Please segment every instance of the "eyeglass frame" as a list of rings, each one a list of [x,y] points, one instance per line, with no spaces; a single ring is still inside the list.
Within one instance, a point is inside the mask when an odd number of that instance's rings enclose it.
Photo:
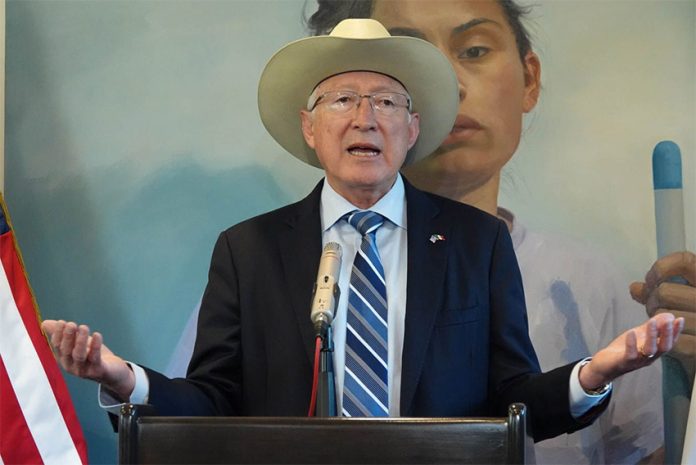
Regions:
[[[333,94],[348,94],[358,98],[352,108],[345,110],[346,113],[355,108],[359,108],[363,98],[367,98],[371,108],[380,114],[388,114],[376,108],[375,103],[375,96],[382,94],[397,95],[405,97],[407,102],[407,106],[397,105],[397,108],[406,108],[410,116],[412,112],[412,103],[410,95],[399,92],[385,91],[375,92],[368,94],[361,94],[357,92],[349,90],[335,90],[322,93],[316,98],[313,103],[308,102],[307,109],[311,112],[315,110],[320,103],[322,103],[322,99],[328,95]]]

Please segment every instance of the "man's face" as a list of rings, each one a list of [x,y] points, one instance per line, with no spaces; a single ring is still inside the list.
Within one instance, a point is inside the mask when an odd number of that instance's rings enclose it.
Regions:
[[[403,0],[399,1],[375,0],[372,17],[382,23],[394,35],[410,35],[425,39],[439,48],[450,60],[457,74],[460,92],[459,113],[452,132],[433,155],[409,167],[410,171],[422,169],[426,172],[453,177],[463,184],[475,188],[497,175],[514,152],[519,142],[522,125],[522,115],[535,107],[539,90],[539,60],[531,51],[524,60],[520,60],[515,38],[498,1],[464,0]]]
[[[355,205],[365,208],[364,202],[372,204],[381,198],[392,186],[409,150],[415,144],[419,130],[419,118],[417,114],[409,115],[408,108],[400,108],[394,114],[386,115],[374,110],[367,98],[362,98],[357,107],[344,113],[332,112],[328,105],[320,103],[311,111],[301,111],[303,135],[308,145],[314,149],[321,164],[325,170],[327,179],[332,188]],[[397,81],[387,76],[372,72],[348,72],[331,77],[320,83],[316,91],[316,96],[332,91],[352,91],[362,95],[378,92],[393,92],[408,94],[405,88]]]

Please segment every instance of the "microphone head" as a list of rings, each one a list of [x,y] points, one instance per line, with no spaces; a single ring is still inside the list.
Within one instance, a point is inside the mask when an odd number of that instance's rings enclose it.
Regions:
[[[318,272],[313,294],[311,312],[310,317],[315,327],[320,329],[332,323],[335,309],[337,302],[339,293],[338,282],[340,272],[342,251],[340,244],[334,242],[330,242],[325,245],[320,261]]]
[[[336,258],[340,259],[342,255],[342,250],[340,244],[339,244],[335,242],[329,242],[324,246],[323,253],[323,254],[332,253],[336,254]]]
[[[653,167],[653,179],[654,189],[682,189],[682,178],[681,155],[680,150],[678,145],[672,141],[662,141],[657,144],[653,151],[652,163]]]

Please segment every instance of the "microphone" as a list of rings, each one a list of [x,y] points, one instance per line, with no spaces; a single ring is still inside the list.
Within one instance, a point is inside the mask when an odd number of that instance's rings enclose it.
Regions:
[[[654,147],[652,159],[655,206],[656,234],[658,254],[659,258],[674,252],[685,250],[685,238],[684,215],[682,188],[682,177],[681,154],[678,145],[671,141],[661,141]]]
[[[340,245],[335,242],[329,242],[324,247],[318,270],[317,279],[314,287],[310,318],[318,335],[323,334],[325,329],[332,324],[335,309],[340,293],[338,282],[340,271],[342,254]]]

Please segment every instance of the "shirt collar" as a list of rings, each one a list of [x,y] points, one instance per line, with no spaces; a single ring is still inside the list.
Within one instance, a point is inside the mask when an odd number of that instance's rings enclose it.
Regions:
[[[404,184],[400,174],[397,174],[396,181],[390,190],[375,204],[368,209],[380,214],[397,226],[406,229],[405,202],[405,193]],[[352,204],[333,189],[325,178],[323,185],[321,196],[321,208],[322,233],[329,229],[347,213],[360,208]]]

